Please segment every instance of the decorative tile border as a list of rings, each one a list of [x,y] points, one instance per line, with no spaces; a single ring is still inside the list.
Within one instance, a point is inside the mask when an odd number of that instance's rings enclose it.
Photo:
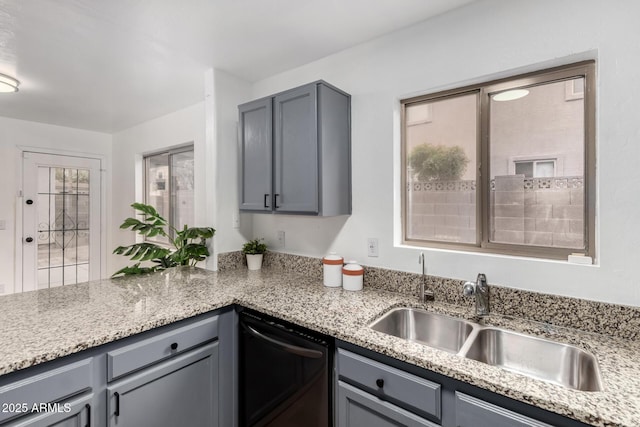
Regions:
[[[521,290],[497,285],[490,283],[490,304],[492,313],[535,321],[544,323],[633,340],[640,339],[640,307],[626,306]],[[365,266],[364,286],[373,289],[415,295],[417,300],[418,291],[422,278],[419,274],[374,267]],[[298,271],[310,278],[322,280],[322,267],[321,260],[317,258],[274,252],[266,252],[263,266],[278,270]],[[461,294],[464,281],[427,275],[426,288],[434,291],[436,301],[466,308],[471,311],[474,306],[473,298],[466,298]],[[240,252],[232,252],[218,255],[219,271],[244,267],[246,263]]]

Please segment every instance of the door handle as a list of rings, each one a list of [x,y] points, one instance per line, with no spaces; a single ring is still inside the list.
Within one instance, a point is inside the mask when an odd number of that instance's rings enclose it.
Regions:
[[[32,238],[34,237],[29,237],[25,238],[25,241],[28,243],[32,243],[34,239]]]
[[[268,208],[269,206],[267,205],[267,201],[269,194],[267,193],[268,194],[264,194],[264,202],[263,206],[264,208]]]
[[[276,193],[274,196],[274,208],[277,209],[281,206],[278,206],[278,197],[281,195]]]
[[[252,335],[257,338],[266,341],[275,346],[287,352],[304,357],[317,359],[323,357],[323,353],[319,351],[302,347],[301,347],[277,340],[267,336],[248,325],[243,323],[241,324],[245,330]]]

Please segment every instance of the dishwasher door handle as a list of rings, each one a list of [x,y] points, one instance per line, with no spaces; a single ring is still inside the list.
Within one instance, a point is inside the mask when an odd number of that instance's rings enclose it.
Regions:
[[[274,339],[263,334],[247,324],[241,323],[241,324],[245,330],[255,337],[262,340],[266,341],[277,347],[289,353],[308,358],[313,358],[315,359],[323,357],[323,352],[294,345]]]

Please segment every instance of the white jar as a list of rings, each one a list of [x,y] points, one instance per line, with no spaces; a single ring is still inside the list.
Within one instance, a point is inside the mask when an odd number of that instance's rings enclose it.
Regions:
[[[351,291],[357,291],[362,290],[363,286],[363,282],[364,268],[355,261],[348,261],[346,265],[342,268],[343,282],[343,289]]]
[[[342,286],[342,268],[344,264],[344,259],[338,255],[334,252],[333,252],[326,256],[322,259],[323,267],[323,280],[324,286],[331,287],[338,287]]]

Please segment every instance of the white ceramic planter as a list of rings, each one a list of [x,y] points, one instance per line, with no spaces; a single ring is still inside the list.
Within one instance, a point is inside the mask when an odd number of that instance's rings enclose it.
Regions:
[[[247,264],[249,270],[260,270],[261,268],[263,258],[263,254],[246,254]]]

